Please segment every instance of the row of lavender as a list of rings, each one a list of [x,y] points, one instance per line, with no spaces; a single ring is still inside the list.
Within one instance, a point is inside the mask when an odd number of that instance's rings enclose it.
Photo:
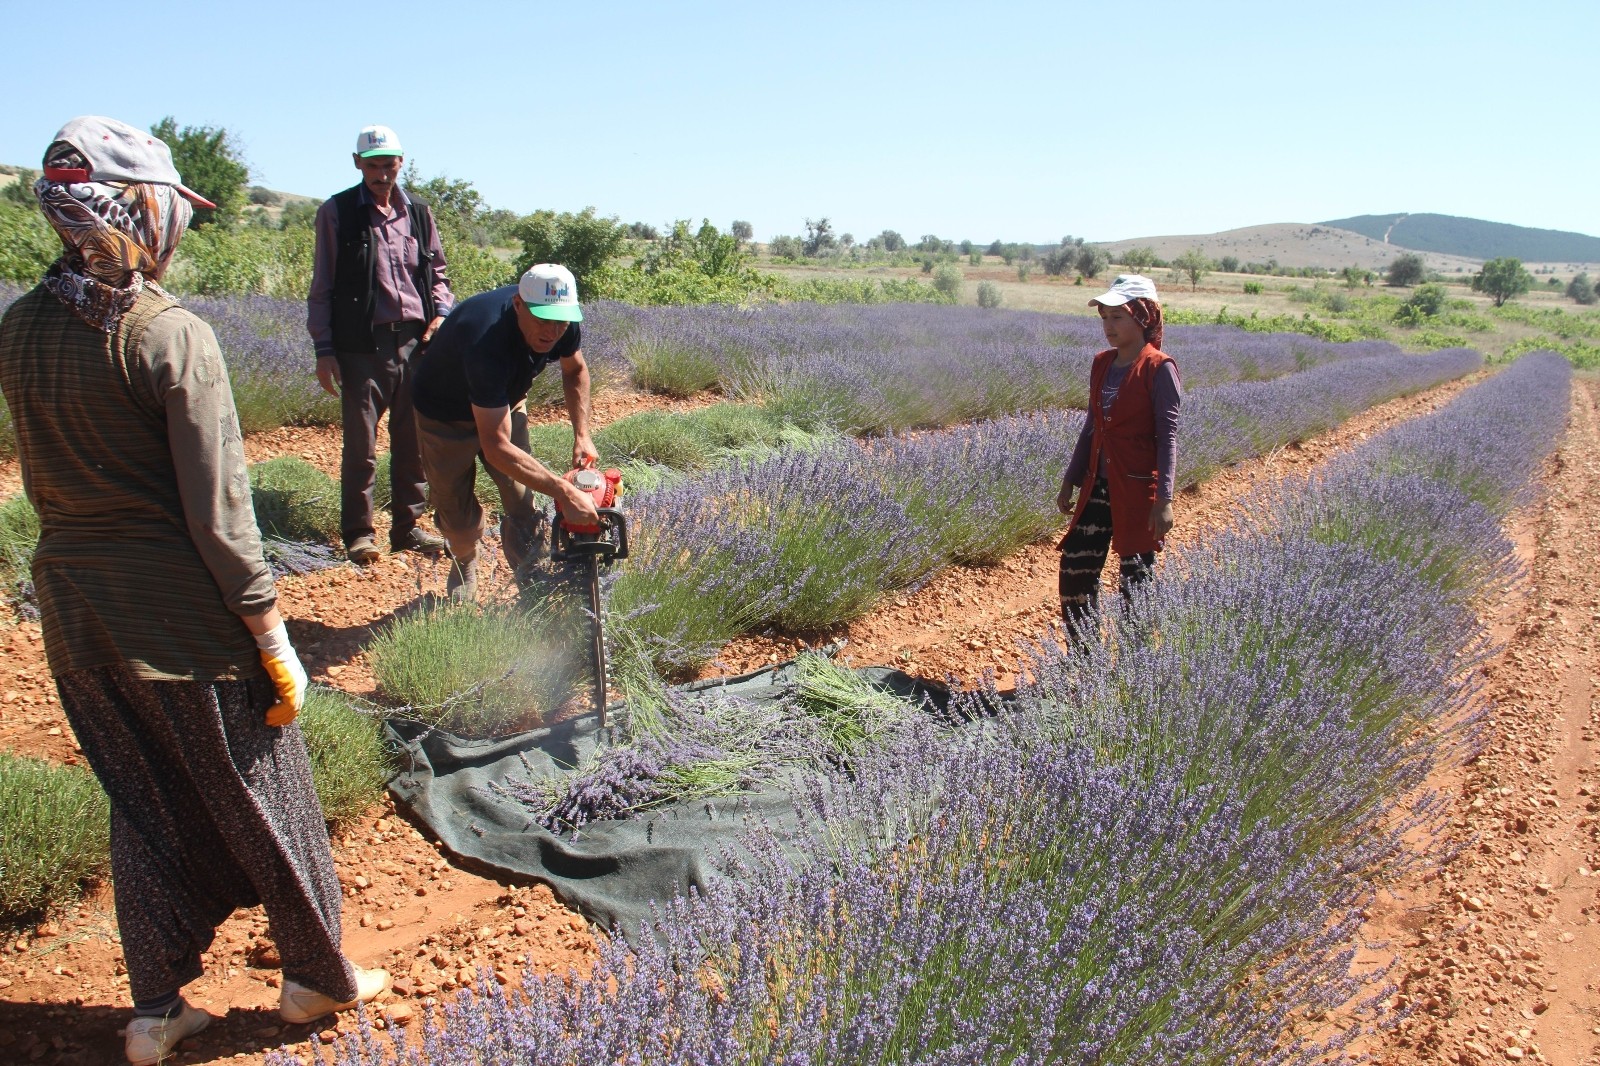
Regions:
[[[755,307],[642,307],[601,302],[588,313],[595,332],[585,342],[594,351],[629,366],[639,386],[681,396],[709,389],[765,404],[803,425],[820,422],[856,435],[945,426],[1023,412],[1085,406],[1089,359],[1106,344],[1097,318],[920,304],[852,306],[766,303]],[[1178,327],[1168,328],[1164,346],[1178,360],[1190,388],[1243,380],[1265,380],[1327,362],[1385,355],[1402,358],[1399,348],[1381,341],[1337,345],[1294,334],[1253,334],[1230,327]]]
[[[914,587],[948,564],[989,564],[1061,526],[1055,499],[1066,461],[1083,421],[1078,412],[1048,412],[977,423],[945,431],[857,443],[730,465],[626,501],[637,546],[611,589],[612,610],[647,639],[660,666],[689,665],[737,634],[772,627],[804,633],[863,614],[886,590]],[[1379,356],[1331,364],[1266,382],[1243,382],[1194,391],[1184,403],[1178,486],[1194,485],[1220,467],[1321,431],[1368,406],[1463,376],[1482,365],[1477,352],[1456,349],[1398,359]]]
[[[596,381],[628,375],[640,386],[683,395],[708,389],[759,402],[799,426],[867,434],[958,423],[1010,414],[1084,404],[1089,357],[1105,344],[1096,319],[933,305],[761,305],[757,307],[642,307],[600,301],[587,311],[585,347]],[[316,386],[300,302],[266,297],[188,297],[184,303],[214,327],[229,366],[241,422],[247,433],[283,425],[329,423],[338,418],[338,401]],[[1179,360],[1188,387],[1273,378],[1312,366],[1382,355],[1406,359],[1393,345],[1377,342],[1336,345],[1295,334],[1255,334],[1223,326],[1169,328],[1167,346]],[[535,381],[534,402],[559,402],[559,380],[551,374]],[[12,449],[9,417],[0,403],[0,456]],[[0,313],[24,291],[0,282]]]
[[[988,725],[951,732],[930,724],[856,758],[848,772],[818,773],[796,792],[805,830],[782,842],[760,828],[706,891],[664,905],[650,935],[610,942],[590,975],[527,975],[517,997],[486,980],[395,1054],[407,1066],[450,1062],[853,1063],[1302,1063],[1344,1061],[1349,1039],[1381,1018],[1394,991],[1383,975],[1353,972],[1354,939],[1374,881],[1401,869],[1448,802],[1423,786],[1432,768],[1462,752],[1481,705],[1473,678],[1486,645],[1470,604],[1516,569],[1499,519],[1526,499],[1565,421],[1570,367],[1544,353],[1524,360],[1429,417],[1379,437],[1316,478],[1264,489],[1252,501],[1253,524],[1179,557],[1133,608],[1106,620],[1107,632],[1070,652],[1045,642],[1014,702],[980,691],[960,708]],[[367,1028],[338,1047],[341,1066],[373,1066],[389,1057]],[[1329,1036],[1328,1011],[1348,1020]]]

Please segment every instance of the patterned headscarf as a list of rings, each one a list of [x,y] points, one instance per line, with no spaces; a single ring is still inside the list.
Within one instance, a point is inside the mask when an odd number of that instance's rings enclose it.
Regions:
[[[1161,307],[1157,301],[1147,298],[1132,298],[1123,305],[1132,317],[1143,329],[1146,342],[1158,349],[1162,347],[1163,335],[1163,319]]]
[[[67,182],[41,177],[33,188],[45,217],[63,241],[64,252],[42,280],[46,287],[90,326],[112,332],[146,285],[151,285],[165,271],[192,216],[192,205],[171,185],[153,183]],[[79,168],[87,165],[75,147],[59,141],[46,152],[46,168]]]

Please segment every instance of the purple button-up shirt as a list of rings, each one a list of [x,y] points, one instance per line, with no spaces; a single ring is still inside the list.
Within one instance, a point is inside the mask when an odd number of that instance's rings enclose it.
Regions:
[[[408,195],[398,185],[391,196],[389,215],[385,215],[372,200],[370,191],[363,183],[356,199],[367,214],[373,237],[375,293],[374,325],[424,320],[424,304],[412,277],[421,251],[411,232]],[[332,322],[333,292],[339,223],[335,201],[330,198],[319,207],[315,221],[316,236],[313,275],[308,300],[308,329],[318,357],[335,355]],[[436,314],[445,315],[454,305],[443,252],[436,226],[428,250],[434,254],[431,261],[432,293]]]

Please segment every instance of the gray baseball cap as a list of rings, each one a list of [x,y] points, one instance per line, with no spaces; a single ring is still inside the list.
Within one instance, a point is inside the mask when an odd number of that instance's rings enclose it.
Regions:
[[[78,182],[102,181],[163,184],[172,186],[187,199],[199,206],[215,208],[215,204],[182,184],[167,145],[150,133],[114,119],[98,116],[80,116],[67,122],[52,139],[52,145],[66,141],[87,161],[87,168],[44,167],[45,177],[53,181]]]

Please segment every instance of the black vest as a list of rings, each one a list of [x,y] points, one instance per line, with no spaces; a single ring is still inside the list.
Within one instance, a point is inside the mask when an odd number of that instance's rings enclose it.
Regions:
[[[332,300],[333,305],[332,324],[334,346],[338,352],[369,353],[376,351],[372,328],[376,302],[375,283],[376,263],[371,251],[372,236],[367,206],[359,201],[362,185],[358,184],[333,196],[338,222]],[[411,234],[418,244],[418,264],[412,279],[424,308],[424,324],[435,317],[432,262],[433,220],[427,202],[408,193]]]

